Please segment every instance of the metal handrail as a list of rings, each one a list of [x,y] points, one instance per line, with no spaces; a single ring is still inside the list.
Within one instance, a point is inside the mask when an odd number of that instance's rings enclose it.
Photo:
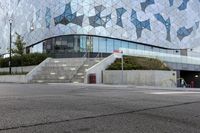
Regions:
[[[190,64],[196,65],[200,65],[200,58],[187,56],[178,55],[166,53],[154,52],[150,51],[138,50],[134,49],[130,49],[120,48],[120,50],[122,50],[125,56],[126,55],[134,56],[145,57],[154,58],[164,61],[179,63]]]

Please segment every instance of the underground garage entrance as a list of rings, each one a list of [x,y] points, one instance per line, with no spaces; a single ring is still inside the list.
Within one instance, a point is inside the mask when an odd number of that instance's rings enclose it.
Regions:
[[[180,71],[180,83],[182,78],[183,79],[185,80],[185,83],[187,87],[196,88],[200,88],[200,72],[196,71]],[[181,86],[181,83],[180,84]]]

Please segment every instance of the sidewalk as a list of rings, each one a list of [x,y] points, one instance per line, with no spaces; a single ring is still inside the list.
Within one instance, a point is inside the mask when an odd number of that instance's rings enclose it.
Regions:
[[[200,88],[177,88],[179,87],[175,88],[160,87],[154,86],[143,86],[127,85],[116,85],[100,84],[86,84],[80,83],[76,84],[72,83],[47,83],[50,85],[66,85],[64,84],[72,86],[88,87],[103,87],[105,89],[106,87],[110,89],[110,88],[121,89],[132,89],[130,88],[139,89],[149,89],[153,90],[151,89],[160,90],[170,90],[185,91],[200,91]]]

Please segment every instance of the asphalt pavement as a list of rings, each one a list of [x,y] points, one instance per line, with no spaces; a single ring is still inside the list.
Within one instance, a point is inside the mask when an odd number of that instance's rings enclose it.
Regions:
[[[53,84],[0,84],[0,133],[200,133],[200,89],[172,88],[146,87],[128,86],[93,85]]]

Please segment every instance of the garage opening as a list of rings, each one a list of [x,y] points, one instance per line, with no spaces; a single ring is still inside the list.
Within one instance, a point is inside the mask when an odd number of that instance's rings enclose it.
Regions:
[[[180,79],[184,79],[185,83],[186,83],[186,87],[196,88],[200,88],[200,72],[194,71],[180,71]],[[181,80],[180,81],[181,83]]]

